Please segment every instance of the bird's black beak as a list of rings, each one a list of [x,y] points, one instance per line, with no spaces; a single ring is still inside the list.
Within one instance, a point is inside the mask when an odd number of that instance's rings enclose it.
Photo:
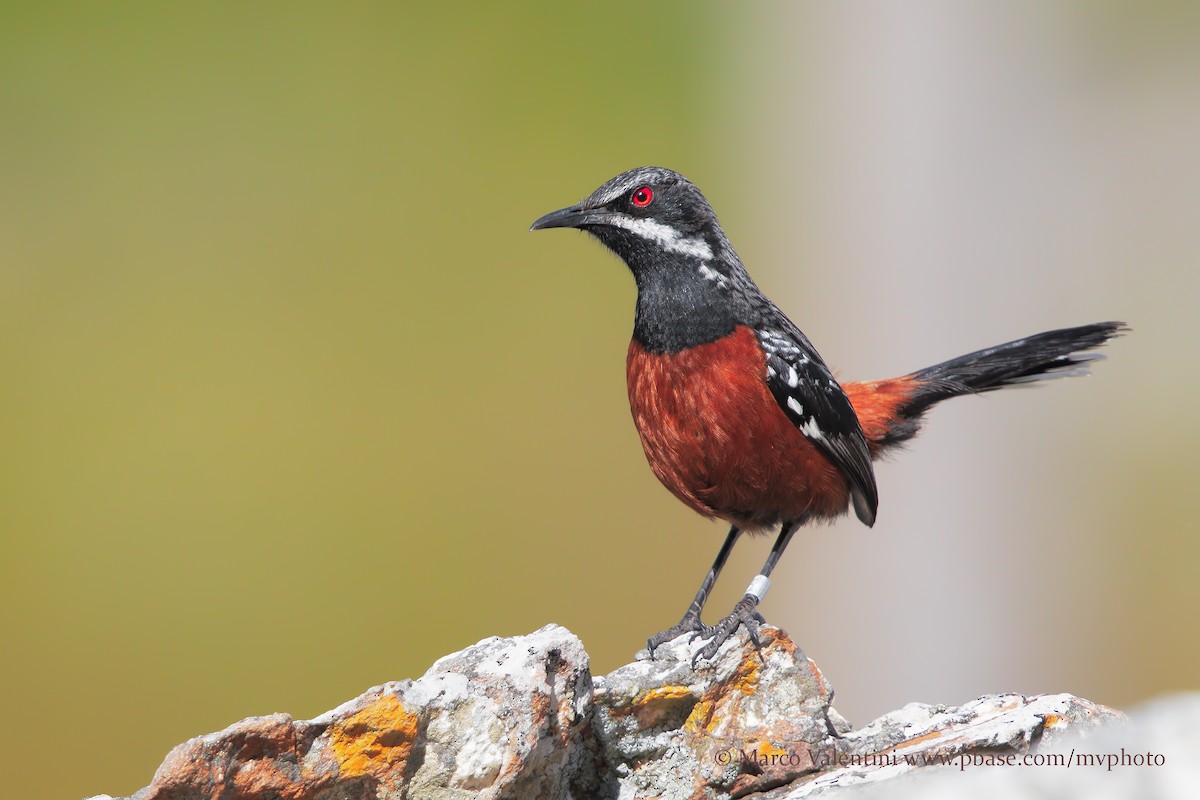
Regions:
[[[606,224],[611,213],[603,209],[584,209],[580,204],[558,210],[545,215],[535,221],[530,227],[531,231],[553,228],[579,228],[589,225]]]

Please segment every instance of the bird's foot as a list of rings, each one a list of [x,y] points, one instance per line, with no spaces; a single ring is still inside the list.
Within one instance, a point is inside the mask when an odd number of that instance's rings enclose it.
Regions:
[[[752,594],[746,594],[735,606],[729,615],[712,626],[705,626],[695,634],[695,638],[709,638],[708,643],[694,654],[692,660],[693,668],[702,659],[711,660],[723,644],[741,627],[745,627],[750,639],[757,649],[762,647],[758,627],[766,621],[756,610],[760,598]]]
[[[693,604],[685,614],[679,623],[647,639],[647,649],[652,659],[656,649],[663,644],[689,633],[694,635],[701,634],[708,628],[701,622],[699,609]]]

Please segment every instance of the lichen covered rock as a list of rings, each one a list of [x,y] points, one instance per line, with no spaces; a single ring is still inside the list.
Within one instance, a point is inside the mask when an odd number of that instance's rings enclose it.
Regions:
[[[736,796],[785,784],[818,769],[815,748],[850,728],[830,707],[832,691],[815,664],[776,628],[764,627],[761,652],[744,640],[732,639],[719,650],[714,660],[693,668],[690,661],[693,648],[684,637],[663,645],[652,660],[647,655],[596,681],[595,728],[607,765],[622,784],[634,790],[622,796],[678,798],[724,794]]]
[[[133,796],[138,800],[222,800],[411,797],[431,800],[476,798],[569,797],[573,780],[586,787],[594,769],[587,744],[592,698],[592,685],[587,656],[579,640],[566,629],[551,624],[528,636],[488,639],[436,662],[420,680],[386,683],[314,719],[300,722],[284,714],[246,719],[222,731],[190,740],[171,751],[150,785]]]
[[[295,720],[284,714],[251,718],[177,746],[134,800],[456,800],[513,798],[719,800],[750,795],[797,800],[943,766],[949,760],[1025,753],[1056,740],[1064,731],[1092,728],[1121,717],[1116,712],[1069,695],[994,695],[957,707],[910,704],[856,731],[832,708],[833,691],[817,666],[779,629],[763,626],[761,651],[742,639],[729,640],[711,661],[690,665],[694,646],[683,637],[593,682],[583,644],[565,628],[549,625],[527,636],[488,639],[437,661],[422,678],[384,684],[312,720]]]

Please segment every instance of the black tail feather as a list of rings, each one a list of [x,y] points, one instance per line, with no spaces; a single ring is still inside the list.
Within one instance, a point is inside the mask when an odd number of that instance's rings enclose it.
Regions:
[[[911,376],[919,388],[900,409],[901,416],[913,420],[920,417],[931,406],[945,399],[964,394],[980,393],[1050,378],[1087,374],[1089,362],[1105,358],[1100,354],[1087,352],[1130,329],[1123,322],[1105,322],[1046,332],[978,351],[920,370]]]

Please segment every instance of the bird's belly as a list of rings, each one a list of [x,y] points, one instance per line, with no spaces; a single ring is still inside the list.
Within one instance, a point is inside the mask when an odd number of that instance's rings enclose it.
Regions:
[[[652,471],[677,498],[703,515],[721,518],[751,531],[793,519],[838,516],[846,511],[849,498],[848,483],[834,465],[788,420],[767,387],[764,355],[752,330],[740,325],[727,337],[675,353],[649,354],[634,340],[628,350],[627,377],[632,415]]]

